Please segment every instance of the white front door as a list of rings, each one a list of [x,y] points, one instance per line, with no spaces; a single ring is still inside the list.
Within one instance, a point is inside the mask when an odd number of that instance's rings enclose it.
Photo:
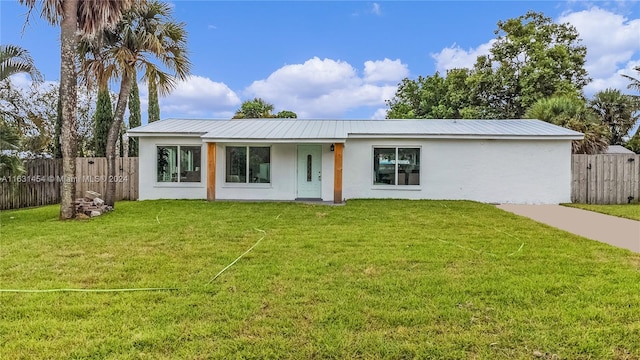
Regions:
[[[318,199],[322,197],[322,170],[321,158],[322,156],[322,145],[298,145],[297,168],[297,198],[309,198]]]

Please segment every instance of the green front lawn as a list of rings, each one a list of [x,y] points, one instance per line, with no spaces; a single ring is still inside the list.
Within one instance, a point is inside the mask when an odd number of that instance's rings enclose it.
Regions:
[[[605,205],[583,204],[564,204],[563,205],[606,214],[621,217],[640,221],[640,203],[627,204],[621,205]]]
[[[182,201],[118,202],[116,212],[87,221],[57,222],[57,206],[0,213],[0,289],[109,289],[163,287],[177,290],[125,292],[100,292],[0,293],[0,359],[94,358],[99,359],[227,359],[424,358],[447,359],[520,359],[543,358],[640,359],[640,254],[590,241],[483,204],[468,202],[361,200],[342,206],[270,203]],[[254,249],[210,283],[216,274],[261,239]]]

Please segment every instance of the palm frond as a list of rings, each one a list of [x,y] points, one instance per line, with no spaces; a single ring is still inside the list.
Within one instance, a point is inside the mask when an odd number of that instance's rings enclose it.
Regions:
[[[30,75],[33,81],[39,82],[43,81],[42,75],[35,66],[33,59],[27,50],[15,45],[0,45],[0,80],[3,80],[15,74],[22,73],[26,73]]]

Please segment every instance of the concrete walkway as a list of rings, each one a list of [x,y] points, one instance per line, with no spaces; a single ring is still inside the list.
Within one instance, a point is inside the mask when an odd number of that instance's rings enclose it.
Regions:
[[[631,220],[584,210],[558,205],[524,205],[502,204],[496,207],[523,216],[528,217],[536,221],[591,239],[599,241],[636,252],[640,252],[640,221]]]

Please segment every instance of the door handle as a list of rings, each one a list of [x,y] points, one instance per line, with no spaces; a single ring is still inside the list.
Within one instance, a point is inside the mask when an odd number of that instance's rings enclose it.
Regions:
[[[318,179],[320,182],[321,180],[321,172],[319,172]]]

